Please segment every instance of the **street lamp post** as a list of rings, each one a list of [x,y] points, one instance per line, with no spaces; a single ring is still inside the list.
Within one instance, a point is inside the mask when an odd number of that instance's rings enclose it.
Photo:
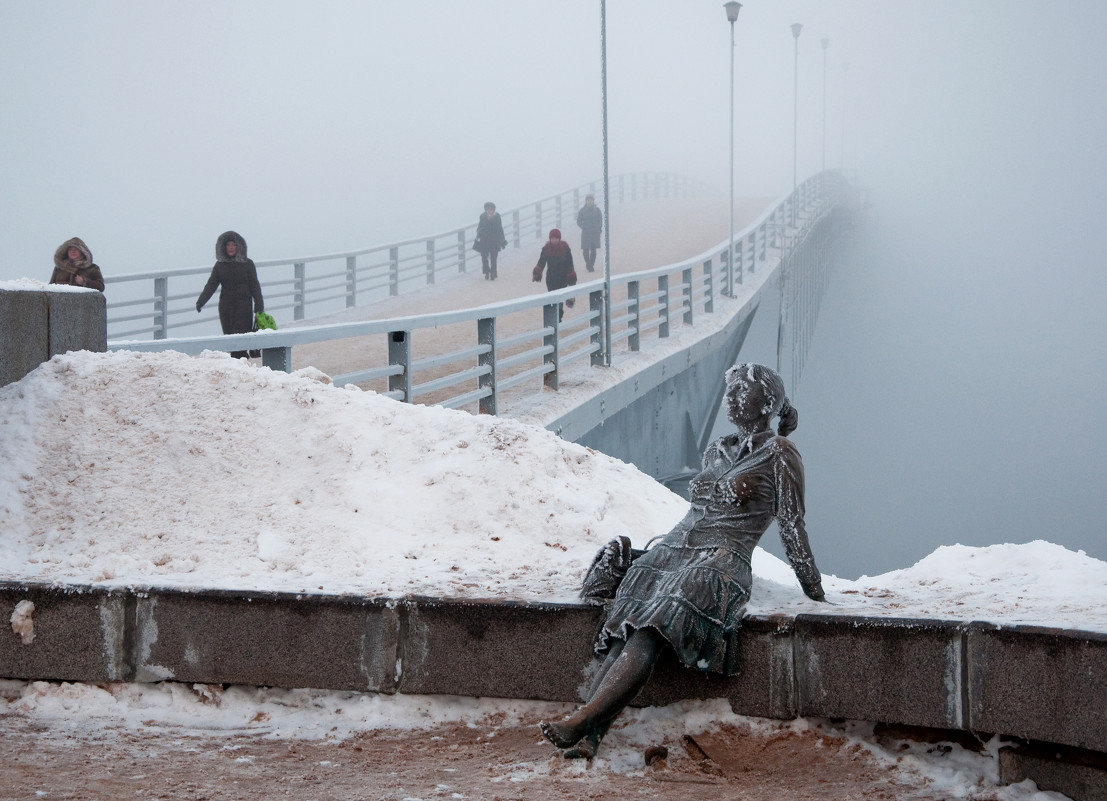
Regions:
[[[822,125],[822,162],[821,167],[822,171],[826,171],[826,134],[827,100],[826,88],[827,76],[827,52],[829,41],[825,36],[821,41],[824,56],[823,61],[823,102]]]
[[[728,272],[728,286],[730,297],[736,297],[736,291],[734,281],[734,136],[734,25],[736,21],[741,7],[740,3],[732,0],[724,4],[727,17],[730,24],[730,139],[729,143],[730,159],[730,170],[729,181],[730,187],[729,222]]]
[[[604,365],[610,367],[612,363],[611,299],[610,233],[611,223],[610,211],[608,133],[606,37],[606,0],[601,0],[600,8],[601,16],[601,72],[603,172],[603,211],[607,218],[604,222],[604,290],[603,295]]]
[[[840,165],[840,169],[845,170],[845,145],[846,123],[847,93],[847,77],[849,66],[849,62],[843,62],[842,67],[843,71],[842,98],[842,129],[840,146],[841,148]]]
[[[799,23],[793,23],[791,29],[795,41],[794,53],[794,134],[793,139],[794,143],[793,154],[793,191],[791,201],[791,211],[792,223],[794,228],[796,214],[795,207],[796,201],[795,192],[798,185],[798,40],[803,26]]]

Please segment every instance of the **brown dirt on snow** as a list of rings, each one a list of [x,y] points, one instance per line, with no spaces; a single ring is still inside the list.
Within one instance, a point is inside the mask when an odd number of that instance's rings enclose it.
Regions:
[[[253,733],[197,731],[151,727],[150,731],[100,730],[92,735],[48,729],[16,717],[0,718],[0,738],[6,745],[0,799],[190,799],[243,800],[292,798],[317,801],[471,799],[494,801],[651,798],[655,801],[734,799],[936,799],[944,796],[931,793],[916,773],[879,762],[859,746],[832,734],[783,730],[767,736],[732,727],[664,743],[669,757],[650,766],[617,773],[601,758],[591,764],[564,760],[538,735],[535,725],[496,724],[474,728],[459,723],[416,732],[388,730],[362,733],[340,741],[272,740]],[[975,799],[995,798],[984,790]]]

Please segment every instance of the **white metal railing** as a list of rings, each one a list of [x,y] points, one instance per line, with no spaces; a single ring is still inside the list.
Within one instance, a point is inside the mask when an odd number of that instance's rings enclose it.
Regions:
[[[268,312],[291,311],[294,321],[370,303],[429,285],[448,272],[463,273],[481,257],[470,249],[475,236],[476,223],[436,234],[352,251],[256,262]],[[111,276],[104,280],[109,287],[107,308],[109,340],[143,338],[166,339],[172,331],[203,325],[211,328],[217,317],[211,313],[198,316],[193,305],[211,271],[211,265]],[[574,220],[586,194],[596,194],[599,182],[591,182],[501,213],[507,242],[517,248],[542,241],[550,227],[562,227]],[[648,172],[616,176],[611,183],[613,204],[648,198],[677,197],[703,193],[705,186],[689,178],[668,173]]]
[[[358,369],[332,377],[335,384],[361,383],[401,401],[439,404],[455,408],[476,404],[479,412],[497,414],[501,393],[524,382],[541,379],[546,387],[556,390],[562,369],[584,358],[596,365],[603,364],[603,280],[598,280],[572,287],[480,307],[406,317],[295,328],[236,335],[108,342],[109,350],[178,351],[195,355],[208,349],[231,351],[259,349],[266,367],[291,370],[293,347],[361,337],[377,342],[379,358]],[[783,255],[786,241],[796,242],[841,201],[847,184],[838,173],[828,172],[813,176],[734,236],[735,265],[732,273],[727,263],[728,245],[725,241],[705,252],[677,264],[611,277],[611,341],[638,352],[646,338],[665,339],[674,325],[693,325],[697,315],[713,312],[716,294],[733,295],[731,282],[740,285],[772,249]],[[461,337],[470,344],[445,352],[423,352],[415,347],[450,326],[468,327],[470,333]],[[559,305],[573,298],[587,299],[587,311],[560,321]]]

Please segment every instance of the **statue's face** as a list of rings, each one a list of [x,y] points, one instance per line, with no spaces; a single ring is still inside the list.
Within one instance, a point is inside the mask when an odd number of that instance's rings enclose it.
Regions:
[[[769,411],[770,404],[762,383],[750,377],[749,372],[741,371],[731,377],[729,390],[726,397],[728,412],[728,419],[737,426],[752,422],[764,417]]]

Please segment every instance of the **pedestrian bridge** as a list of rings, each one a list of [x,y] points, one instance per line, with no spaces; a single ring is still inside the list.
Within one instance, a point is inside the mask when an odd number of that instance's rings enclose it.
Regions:
[[[614,180],[606,215],[612,241],[607,281],[603,276],[603,251],[594,274],[578,263],[578,285],[546,294],[529,276],[548,229],[560,228],[574,249],[575,217],[586,193],[603,197],[595,182],[502,213],[510,247],[502,256],[498,281],[485,281],[471,248],[476,224],[426,237],[343,253],[257,262],[268,311],[278,318],[279,330],[232,336],[204,333],[182,336],[189,329],[214,329],[215,316],[197,317],[192,307],[210,267],[186,268],[108,278],[108,348],[148,351],[258,350],[264,365],[283,371],[315,366],[341,385],[351,382],[399,400],[523,418],[634,464],[655,478],[671,478],[698,464],[721,399],[721,374],[739,356],[781,367],[789,385],[798,381],[837,241],[849,227],[853,192],[842,174],[828,171],[811,177],[782,199],[742,201],[733,243],[728,242],[725,197],[681,176],[653,173],[623,175]],[[752,329],[760,347],[741,351]],[[561,304],[575,304],[561,320]]]

